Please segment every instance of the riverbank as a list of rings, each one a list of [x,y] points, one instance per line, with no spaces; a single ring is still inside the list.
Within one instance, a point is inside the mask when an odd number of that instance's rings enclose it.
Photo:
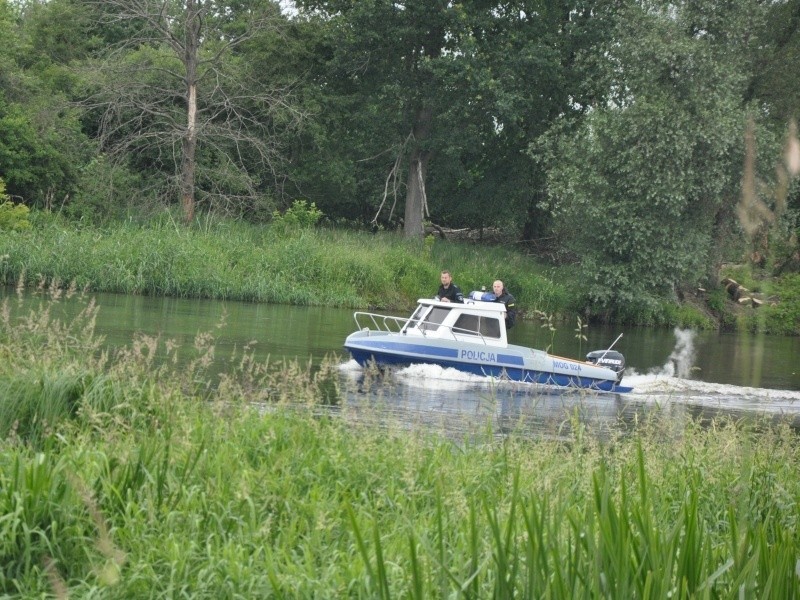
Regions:
[[[441,241],[431,237],[421,243],[387,233],[373,234],[343,230],[263,227],[228,221],[210,221],[203,226],[183,227],[166,216],[145,225],[127,222],[97,228],[62,220],[49,214],[33,213],[29,231],[6,231],[0,239],[0,284],[34,286],[44,283],[99,292],[239,300],[257,302],[408,311],[419,297],[435,294],[441,269],[450,269],[465,294],[502,278],[516,299],[522,318],[550,317],[562,321],[578,314],[595,319],[613,319],[626,324],[692,327],[706,329],[739,327],[800,336],[800,275],[773,282],[771,290],[779,302],[748,310],[727,300],[721,289],[696,299],[691,293],[681,301],[665,301],[658,305],[620,307],[617,315],[597,314],[586,298],[573,268],[548,266],[512,248]]]
[[[796,434],[786,423],[700,422],[665,411],[623,436],[599,436],[575,419],[566,435],[528,437],[509,432],[498,438],[491,422],[459,440],[448,439],[430,428],[394,422],[388,414],[346,405],[334,365],[325,365],[313,375],[299,367],[268,366],[243,357],[216,387],[205,384],[206,358],[214,353],[214,338],[201,334],[190,366],[152,365],[154,353],[184,351],[157,340],[140,339],[114,355],[102,354],[92,328],[97,307],[88,299],[83,313],[72,322],[58,322],[46,305],[26,319],[12,320],[0,310],[0,515],[0,595],[74,597],[377,597],[442,598],[460,594],[471,597],[669,597],[729,596],[792,597],[800,593],[795,499],[800,495],[800,463]]]

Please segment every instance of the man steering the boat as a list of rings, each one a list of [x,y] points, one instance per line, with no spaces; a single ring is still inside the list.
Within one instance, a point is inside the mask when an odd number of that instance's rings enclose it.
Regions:
[[[435,297],[436,300],[447,302],[463,303],[464,298],[463,294],[458,286],[452,282],[452,274],[447,270],[442,270],[440,278],[441,284]]]
[[[506,308],[505,320],[506,324],[506,329],[510,329],[515,323],[516,318],[515,299],[505,288],[503,283],[500,279],[493,282],[493,292],[495,296],[495,302],[500,302],[504,304]]]

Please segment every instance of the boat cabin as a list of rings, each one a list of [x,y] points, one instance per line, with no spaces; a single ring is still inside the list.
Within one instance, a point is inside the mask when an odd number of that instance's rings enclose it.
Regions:
[[[482,343],[493,346],[507,347],[507,334],[505,324],[506,306],[501,303],[476,300],[465,298],[464,304],[438,301],[431,299],[419,299],[417,308],[401,329],[401,333],[411,336],[421,336]]]

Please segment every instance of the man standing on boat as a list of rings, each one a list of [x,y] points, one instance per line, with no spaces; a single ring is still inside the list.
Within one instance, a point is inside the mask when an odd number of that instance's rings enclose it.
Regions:
[[[442,270],[440,279],[441,284],[435,297],[436,300],[447,302],[463,303],[464,298],[463,294],[458,286],[452,282],[452,274],[447,270]]]
[[[493,282],[493,290],[495,297],[495,302],[500,302],[504,304],[506,308],[505,323],[506,321],[506,329],[510,329],[515,323],[516,316],[515,299],[505,288],[503,283],[500,279]]]

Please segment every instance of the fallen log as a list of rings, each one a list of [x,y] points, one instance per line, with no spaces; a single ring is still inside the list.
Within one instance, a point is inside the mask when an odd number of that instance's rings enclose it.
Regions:
[[[462,228],[456,229],[444,227],[430,222],[425,228],[425,235],[437,235],[442,239],[446,239],[458,241],[478,241],[495,242],[503,239],[505,234],[503,230],[495,227],[469,228]]]
[[[740,298],[746,296],[749,292],[749,290],[734,280],[729,278],[726,278],[721,281],[721,285],[725,286],[726,291],[731,298],[733,300],[738,302]]]

